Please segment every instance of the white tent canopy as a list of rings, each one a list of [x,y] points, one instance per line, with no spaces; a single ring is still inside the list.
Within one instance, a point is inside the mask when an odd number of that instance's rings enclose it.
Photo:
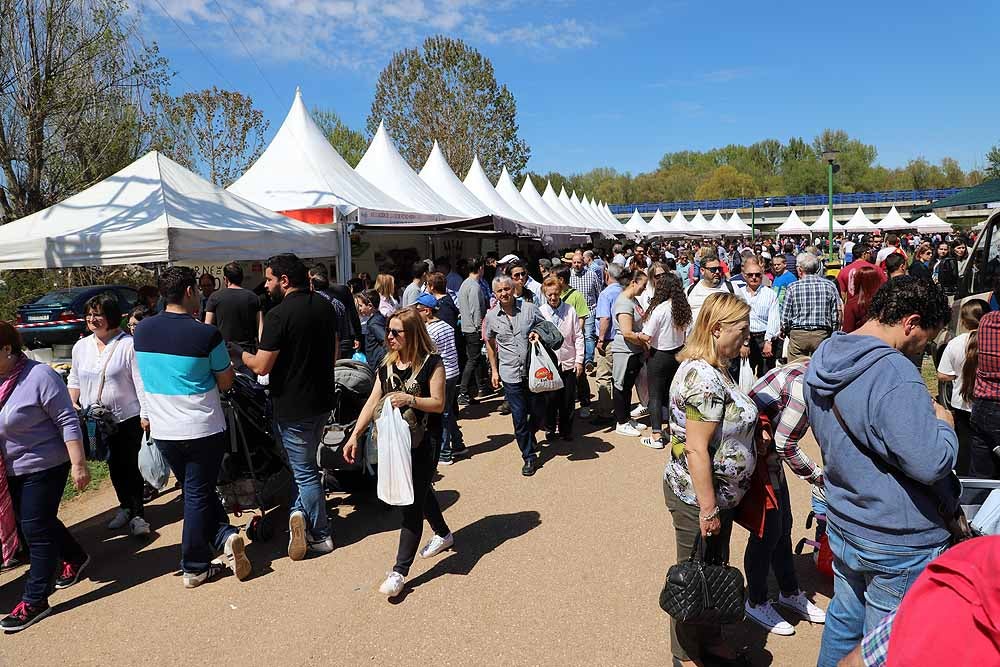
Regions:
[[[589,232],[594,225],[590,222],[583,219],[576,210],[569,206],[563,203],[556,194],[550,182],[547,182],[542,195],[542,201],[564,222],[578,229],[583,229]]]
[[[667,233],[673,235],[683,235],[689,232],[691,228],[691,224],[683,215],[680,210],[676,210],[668,225]]]
[[[424,166],[419,173],[420,178],[440,196],[464,215],[474,217],[492,215],[493,211],[475,196],[452,171],[438,145],[435,140],[430,154]]]
[[[813,234],[829,233],[829,208],[823,210],[822,214],[810,225],[810,229]],[[834,233],[840,233],[843,229],[844,225],[834,219],[834,223],[833,227]]]
[[[913,228],[898,212],[894,204],[888,213],[880,222],[876,224],[877,228],[884,231],[907,230]]]
[[[780,234],[810,234],[810,228],[801,219],[793,208],[789,215],[786,219],[775,231]]]
[[[649,233],[649,226],[642,217],[637,208],[636,208],[628,221],[624,224],[624,229],[634,234],[639,234],[643,235]]]
[[[477,156],[476,156],[463,183],[474,196],[497,215],[513,220],[531,223],[532,219],[526,219],[523,214],[516,210],[502,198],[489,180],[482,168]]]
[[[417,175],[401,156],[389,137],[383,123],[380,123],[375,135],[356,169],[358,174],[412,209],[427,214],[439,216],[443,218],[467,218],[468,216],[441,197]]]
[[[952,226],[933,212],[921,216],[910,225],[915,227],[920,234],[951,233],[953,230]]]
[[[864,213],[861,207],[858,207],[852,216],[844,226],[842,231],[847,232],[872,232],[877,230],[876,226]]]
[[[728,231],[738,234],[748,234],[753,232],[752,228],[743,221],[738,212],[734,210],[731,216],[726,222],[726,227]]]
[[[582,201],[574,191],[569,198],[570,204],[573,210],[575,210],[581,219],[588,222],[594,230],[607,231],[605,225],[600,221],[595,219],[586,211]],[[565,189],[563,188],[562,192],[565,193]]]
[[[686,232],[692,234],[696,234],[707,233],[708,222],[699,209],[698,208],[695,215],[689,223]]]
[[[265,151],[247,171],[227,189],[233,193],[273,211],[325,208],[339,208],[345,214],[357,208],[385,211],[414,212],[412,208],[393,198],[366,180],[347,164],[325,137],[306,109],[300,92],[297,88],[292,105],[284,121]],[[413,219],[415,216],[402,216],[398,219]]]
[[[562,228],[534,209],[522,196],[511,179],[505,167],[503,167],[495,189],[499,196],[512,208],[519,213],[521,218],[538,225],[540,229],[546,229],[552,231],[561,231]]]
[[[721,236],[727,232],[726,222],[720,211],[718,209],[708,223],[706,232],[711,235],[717,235]]]
[[[669,232],[669,224],[659,208],[657,209],[648,224],[649,228],[649,232],[656,234],[665,234]]]
[[[602,203],[602,210],[606,217],[610,220],[614,227],[617,233],[621,233],[622,225],[621,221],[615,217],[606,203]]]
[[[538,192],[529,176],[526,176],[520,192],[525,201],[543,217],[549,221],[558,231],[569,233],[580,231],[581,225],[572,220],[565,219],[559,212],[553,210],[542,198]]]
[[[337,255],[337,236],[330,227],[300,223],[219,188],[154,150],[105,180],[53,206],[0,227],[0,269],[25,269],[112,265],[161,262],[216,262],[262,259],[278,253],[291,252],[307,257],[324,257]]]

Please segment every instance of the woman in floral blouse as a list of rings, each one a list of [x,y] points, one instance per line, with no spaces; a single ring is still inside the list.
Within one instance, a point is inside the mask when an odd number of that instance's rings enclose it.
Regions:
[[[738,355],[749,334],[749,306],[736,296],[723,292],[710,295],[704,304],[685,347],[676,357],[681,362],[670,388],[670,458],[664,473],[664,496],[674,524],[678,562],[686,560],[694,549],[697,536],[706,541],[706,555],[728,562],[733,510],[749,487],[755,466],[754,430],[758,411],[751,399],[740,390],[728,371],[729,362]],[[694,665],[713,660],[727,664],[742,664],[731,647],[724,645],[720,626],[696,625],[671,620],[671,649],[675,664]]]

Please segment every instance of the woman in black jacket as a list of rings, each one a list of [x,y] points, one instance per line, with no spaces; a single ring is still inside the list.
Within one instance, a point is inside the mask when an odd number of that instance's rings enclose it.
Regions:
[[[375,289],[369,289],[355,295],[354,299],[360,316],[363,349],[369,365],[373,370],[377,370],[386,354],[387,319],[379,310],[380,302],[380,295]]]
[[[924,242],[919,245],[914,254],[912,263],[909,268],[909,275],[929,281],[932,281],[932,275],[930,265],[934,252],[929,242]]]

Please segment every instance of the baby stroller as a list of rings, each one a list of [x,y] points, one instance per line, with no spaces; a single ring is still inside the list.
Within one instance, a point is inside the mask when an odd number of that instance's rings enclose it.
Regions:
[[[267,510],[278,504],[276,500],[285,494],[290,485],[291,475],[284,450],[275,431],[269,398],[265,389],[248,370],[237,370],[233,386],[221,399],[226,419],[230,446],[223,458],[217,488],[225,509],[238,517],[247,511],[260,510],[260,514],[255,513],[246,526],[246,534],[252,541],[269,539],[273,530],[267,519]]]
[[[371,475],[374,471],[372,466],[377,462],[366,444],[368,437],[360,438],[359,455],[354,463],[348,463],[343,456],[343,448],[357,424],[357,420],[372,391],[375,379],[375,374],[367,363],[346,359],[336,361],[334,372],[334,407],[324,433],[323,440],[317,452],[317,463],[327,478],[332,478],[336,472],[352,471]]]
[[[803,538],[796,544],[795,551],[797,555],[802,554],[806,545],[813,547],[812,557],[817,570],[827,578],[833,578],[833,556],[826,533],[826,500],[824,491],[820,488],[814,486],[811,501],[811,510],[808,515],[805,525],[807,529],[811,528],[814,520],[816,525],[813,539]]]

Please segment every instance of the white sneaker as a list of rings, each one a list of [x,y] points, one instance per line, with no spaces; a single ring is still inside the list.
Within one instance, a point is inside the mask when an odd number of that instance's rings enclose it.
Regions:
[[[745,604],[745,610],[746,616],[771,633],[784,636],[790,636],[795,634],[795,630],[793,626],[784,619],[775,609],[769,601],[757,606],[752,605],[748,600]]]
[[[390,598],[397,596],[401,593],[404,585],[405,578],[400,574],[394,571],[387,574],[385,581],[380,585],[379,592]]]
[[[826,619],[826,612],[817,606],[807,598],[801,591],[792,596],[786,596],[780,593],[777,604],[786,608],[811,623],[824,624]]]
[[[106,527],[110,530],[118,530],[124,528],[129,522],[131,518],[131,513],[129,510],[119,507],[112,519]]]
[[[633,419],[628,423],[635,429],[640,432],[649,427]]]
[[[142,517],[136,516],[129,521],[128,528],[129,535],[134,536],[144,536],[149,535],[151,531],[150,526]]]
[[[291,560],[296,561],[302,560],[306,555],[308,548],[306,536],[306,517],[303,511],[295,510],[289,516],[289,532],[288,555]]]
[[[199,586],[207,581],[216,577],[225,569],[224,566],[218,563],[212,562],[206,571],[199,573],[191,573],[185,572],[183,575],[183,584],[185,588],[191,589]]]
[[[450,533],[446,537],[441,537],[435,533],[425,546],[420,550],[419,555],[423,558],[429,558],[437,555],[447,549],[454,545],[454,536]]]
[[[308,551],[320,555],[331,553],[334,549],[334,543],[331,536],[322,540],[314,540],[310,538],[308,545]]]
[[[626,422],[622,424],[617,424],[615,431],[617,434],[635,437],[641,436],[641,432],[632,426],[631,423]]]
[[[656,438],[649,436],[640,438],[640,443],[644,446],[654,449],[660,450],[664,449],[664,445],[661,438]]]
[[[247,580],[252,572],[252,566],[245,552],[245,542],[243,536],[236,532],[227,537],[224,547],[224,554],[227,564],[239,581]]]
[[[638,419],[643,418],[648,416],[649,414],[648,408],[644,405],[640,404],[635,409],[631,411],[630,416],[634,419]]]

